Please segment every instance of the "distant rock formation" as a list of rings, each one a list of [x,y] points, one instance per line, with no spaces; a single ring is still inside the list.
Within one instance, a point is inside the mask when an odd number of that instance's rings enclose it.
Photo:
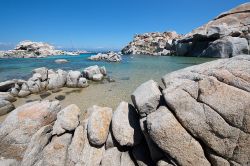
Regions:
[[[121,55],[117,53],[110,51],[112,52],[105,53],[107,54],[101,53],[96,54],[98,55],[93,55],[88,58],[88,59],[92,60],[101,61],[101,60],[111,62],[120,62],[122,59]]]
[[[213,20],[202,26],[183,36],[179,35],[174,32],[154,33],[148,33],[140,35],[136,35],[133,41],[128,44],[127,46],[122,49],[122,54],[138,54],[161,55],[167,55],[188,56],[205,57],[226,58],[235,56],[241,54],[250,54],[250,50],[249,46],[250,40],[250,2],[238,6],[228,11],[221,14]]]
[[[41,42],[23,41],[16,46],[14,50],[5,51],[1,51],[0,54],[0,58],[36,58],[49,56],[58,55],[78,55],[77,53],[73,52],[69,52],[61,50],[57,50],[53,47],[55,46],[50,45],[47,43]]]
[[[122,53],[125,54],[134,54],[159,55],[169,55],[174,52],[172,50],[172,45],[173,41],[180,38],[182,36],[174,32],[167,32],[159,33],[161,32],[156,32],[154,33],[147,33],[135,36],[132,42],[131,42],[126,46],[122,49]]]
[[[178,41],[175,48],[177,55],[184,56],[190,56],[213,57],[226,58],[235,56],[239,54],[249,54],[250,32],[250,3],[246,3],[221,14],[217,17],[211,21],[187,34]]]

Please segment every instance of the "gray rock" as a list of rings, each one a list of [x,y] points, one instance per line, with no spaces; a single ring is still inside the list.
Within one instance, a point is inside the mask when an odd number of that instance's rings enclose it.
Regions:
[[[240,55],[233,58],[214,61],[180,70],[164,76],[163,79],[166,88],[163,92],[166,103],[183,127],[195,138],[201,141],[203,145],[203,149],[206,153],[210,153],[212,149],[216,154],[230,163],[235,162],[245,166],[250,161],[249,154],[249,146],[247,142],[249,139],[249,118],[250,96],[250,84],[249,80],[250,76],[249,70],[250,60],[250,56],[240,56]]]
[[[164,160],[159,160],[156,165],[157,166],[172,166],[174,165]]]
[[[0,100],[6,100],[12,102],[16,101],[16,98],[12,96],[10,92],[0,92]]]
[[[38,42],[26,41],[22,41],[16,46],[14,50],[12,50],[4,51],[1,56],[4,58],[14,58],[12,57],[19,58],[41,58],[49,56],[60,55],[79,55],[74,53],[60,50],[55,50],[53,46],[48,44],[49,43]]]
[[[103,75],[101,74],[94,74],[93,77],[93,81],[101,81],[103,79]]]
[[[72,139],[72,141],[68,149],[68,154],[67,161],[66,165],[71,166],[77,165],[81,160],[82,158],[82,153],[84,146],[85,142],[89,140],[85,140],[84,135],[84,130],[83,126],[78,126],[75,130],[74,135]]]
[[[17,160],[13,159],[0,159],[0,165],[3,166],[18,166],[20,164]]]
[[[0,99],[0,116],[4,115],[10,112],[15,109],[15,106],[9,101]]]
[[[205,156],[203,150],[201,146],[181,125],[174,116],[167,108],[162,106],[155,112],[147,116],[147,125],[148,131],[150,136],[157,145],[164,151],[166,155],[169,155],[177,161],[181,165],[210,165]]]
[[[37,81],[32,80],[32,78],[28,80],[27,83],[28,88],[31,93],[37,93],[43,90],[41,86],[41,81],[39,80],[35,80]]]
[[[226,160],[218,156],[211,154],[209,156],[210,163],[213,165],[218,166],[230,166],[230,163]]]
[[[135,35],[133,41],[131,42],[126,46],[122,49],[122,53],[125,54],[135,54],[140,55],[142,54],[158,56],[165,55],[170,55],[173,50],[172,48],[172,44],[174,40],[178,39],[183,35],[180,35],[173,31],[174,32],[165,32],[161,33],[157,32]]]
[[[141,119],[140,120],[140,126],[145,139],[150,153],[151,159],[155,162],[163,158],[164,158],[164,154],[162,150],[153,142],[149,135],[147,127],[146,117],[145,117]]]
[[[80,79],[79,77],[78,87],[79,87],[83,88],[88,86],[88,83],[86,78],[81,77]]]
[[[40,158],[36,163],[35,165],[39,165],[54,166],[64,166],[67,158],[67,150],[70,144],[72,137],[72,135],[68,133],[66,133],[60,136],[53,136],[53,137],[50,143],[44,148]]]
[[[70,70],[68,73],[67,78],[67,82],[66,83],[67,87],[77,87],[78,86],[78,82],[81,75],[82,74],[78,71],[74,71]]]
[[[40,67],[42,68],[37,68],[33,70],[33,73],[36,74],[40,74],[41,78],[41,81],[43,81],[47,80],[48,76],[48,69],[44,67]]]
[[[83,72],[87,79],[93,80],[93,76],[96,74],[101,74],[101,72],[98,66],[97,65],[93,65],[95,66],[92,66],[85,68]]]
[[[110,52],[106,54],[98,53],[97,55],[93,55],[88,58],[88,59],[93,60],[99,61],[102,60],[110,62],[118,62],[122,60],[122,59],[121,55],[118,54],[114,52]]]
[[[40,159],[40,155],[45,147],[49,142],[52,137],[52,132],[51,134],[52,128],[52,126],[50,125],[48,125],[41,128],[33,135],[27,148],[24,154],[23,161],[22,159],[21,166],[32,166]]]
[[[249,21],[250,15],[248,11],[250,10],[250,3],[244,3],[234,8],[227,12],[222,13],[217,17],[200,27],[185,35],[178,40],[176,46],[176,54],[182,56],[198,56],[211,57],[226,58],[238,55],[239,54],[249,54],[249,44],[248,40],[249,28]]]
[[[244,38],[234,37],[228,36],[223,38],[222,38],[211,43],[209,47],[202,53],[202,56],[208,57],[227,58],[239,55],[240,54],[248,54],[249,48],[247,40]]]
[[[30,91],[20,90],[18,94],[18,97],[25,97],[31,94],[31,92]]]
[[[72,131],[76,129],[79,124],[80,109],[74,104],[72,104],[61,110],[57,115],[57,119],[53,127],[53,135],[55,134],[59,135],[67,131]]]
[[[7,80],[9,81],[0,82],[0,90],[1,92],[5,92],[14,87],[16,82],[15,80]]]
[[[58,64],[62,64],[70,62],[69,61],[65,59],[56,59],[54,62]]]
[[[46,100],[44,101],[37,101],[28,103],[23,105],[19,107],[14,110],[9,114],[1,125],[0,132],[0,155],[4,157],[7,156],[13,158],[20,159],[22,158],[27,147],[31,139],[32,135],[38,131],[42,127],[51,123],[55,121],[57,113],[59,112],[61,108],[58,101],[50,102]]]
[[[13,88],[11,88],[10,93],[12,96],[17,97],[19,92],[19,89]]]
[[[121,157],[122,153],[115,147],[111,148],[107,150],[106,150],[104,154],[101,162],[101,166],[116,166],[121,165]]]
[[[95,106],[95,105],[88,109],[89,112],[90,110],[91,114],[88,121],[88,130],[87,128],[88,134],[89,142],[94,145],[95,145],[99,146],[104,144],[106,141],[108,136],[109,128],[112,117],[112,109],[107,107],[103,107]]]
[[[50,72],[48,75],[48,89],[50,90],[62,88],[66,83],[67,79],[67,74],[68,74],[67,72],[60,69],[55,72]]]
[[[105,67],[103,66],[101,67],[99,67],[101,74],[105,75],[103,76],[107,75],[107,72]]]
[[[112,132],[117,142],[122,146],[134,146],[140,143],[143,137],[140,129],[139,118],[139,117],[136,111],[133,106],[123,101],[123,103],[122,101],[114,112],[112,119]]]
[[[133,160],[132,160],[130,155],[128,151],[124,152],[122,152],[120,162],[121,163],[120,166],[136,166],[136,165]]]
[[[98,147],[94,147],[89,144],[87,130],[87,126],[88,122],[87,121],[85,126],[84,133],[84,140],[86,140],[88,141],[85,141],[84,148],[82,152],[82,157],[80,163],[79,161],[79,165],[88,166],[100,166],[101,161],[104,153],[105,152],[105,148],[104,146]]]
[[[113,147],[117,147],[118,145],[112,133],[112,129],[111,131],[109,131],[108,137],[105,143],[105,148],[106,150]]]
[[[135,90],[131,96],[134,106],[136,107],[139,112],[140,116],[144,116],[152,112],[154,112],[159,104],[160,98],[162,94],[161,93],[158,85],[155,81],[151,80],[148,81],[142,84]]]

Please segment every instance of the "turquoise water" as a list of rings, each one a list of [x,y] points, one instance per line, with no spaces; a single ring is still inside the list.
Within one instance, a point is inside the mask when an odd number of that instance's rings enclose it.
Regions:
[[[165,56],[145,56],[141,55],[137,56],[131,56],[125,55],[122,57],[123,61],[119,63],[112,63],[100,61],[91,61],[86,58],[94,54],[83,54],[78,56],[53,56],[45,58],[23,59],[14,58],[10,59],[0,59],[0,81],[3,81],[11,79],[26,79],[30,77],[33,69],[40,67],[46,67],[50,69],[76,70],[81,70],[86,67],[93,65],[105,66],[108,72],[108,74],[118,80],[128,80],[132,79],[136,82],[140,82],[145,81],[149,79],[158,79],[165,74],[182,68],[201,63],[214,60],[210,58],[181,57]],[[60,58],[66,59],[70,61],[69,63],[61,64],[56,64],[54,59],[62,59]]]

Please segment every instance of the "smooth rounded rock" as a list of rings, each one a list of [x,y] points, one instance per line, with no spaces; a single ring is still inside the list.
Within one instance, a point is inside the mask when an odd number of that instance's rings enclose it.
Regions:
[[[73,131],[79,124],[80,109],[74,104],[72,104],[61,110],[57,115],[57,119],[53,127],[53,135],[55,134],[59,135],[65,132],[66,131]]]
[[[106,141],[108,136],[110,121],[111,123],[112,113],[112,109],[107,107],[103,107],[95,106],[95,105],[88,109],[88,111],[92,113],[91,114],[88,121],[88,127],[87,129],[88,133],[88,137],[91,144],[99,146],[104,144]]]
[[[131,96],[131,98],[135,107],[136,107],[139,112],[140,116],[144,116],[152,112],[154,112],[159,104],[160,98],[162,94],[161,93],[158,85],[155,81],[151,80],[148,81],[142,84],[135,90]]]
[[[114,112],[112,119],[112,132],[117,142],[122,146],[134,146],[140,143],[142,139],[143,138],[142,133],[140,128],[139,117],[134,107],[126,102],[121,102],[117,108]]]

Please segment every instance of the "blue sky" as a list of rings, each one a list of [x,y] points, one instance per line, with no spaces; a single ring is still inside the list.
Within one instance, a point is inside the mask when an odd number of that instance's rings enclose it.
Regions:
[[[220,13],[230,9],[242,3],[248,2],[246,0],[0,0],[0,49],[4,49],[12,47],[20,41],[24,40],[41,41],[48,42],[57,46],[65,48],[98,49],[119,49],[131,41],[134,34],[148,32],[174,30],[180,33],[184,34],[201,25],[209,21]]]

